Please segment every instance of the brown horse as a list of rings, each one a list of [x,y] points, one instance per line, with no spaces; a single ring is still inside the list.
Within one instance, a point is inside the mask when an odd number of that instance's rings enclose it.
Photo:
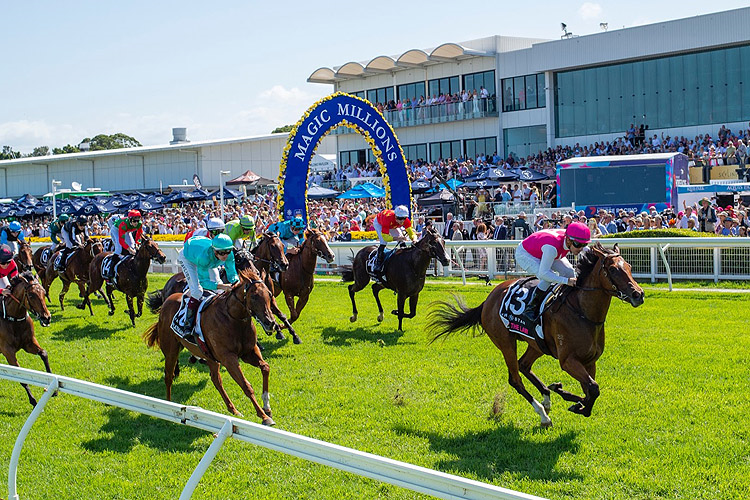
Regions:
[[[637,307],[644,302],[644,292],[631,275],[631,267],[620,254],[617,244],[609,250],[597,243],[579,255],[577,266],[577,284],[575,288],[566,287],[559,297],[545,308],[543,313],[544,343],[553,356],[557,358],[562,369],[579,382],[584,392],[584,398],[563,390],[560,382],[547,387],[531,370],[533,363],[544,354],[536,342],[508,331],[499,315],[499,308],[507,290],[516,280],[509,280],[495,287],[484,302],[475,308],[469,308],[459,299],[457,305],[447,302],[438,302],[437,307],[430,313],[431,327],[438,332],[433,341],[454,331],[475,329],[480,325],[503,355],[508,368],[510,385],[529,402],[540,417],[542,427],[549,427],[553,424],[548,415],[550,408],[550,390],[560,395],[563,399],[574,403],[568,410],[589,417],[600,390],[595,378],[596,362],[604,351],[605,331],[604,324],[612,297],[616,297]],[[540,391],[544,398],[541,405],[524,387],[519,371]],[[517,340],[524,340],[529,344],[521,358],[517,357]]]
[[[22,349],[31,354],[39,355],[43,362],[47,372],[51,373],[47,352],[38,343],[34,334],[34,323],[28,314],[29,310],[38,317],[43,328],[50,325],[51,316],[45,304],[45,293],[43,288],[30,272],[26,272],[11,279],[10,295],[1,299],[3,314],[0,318],[0,351],[5,357],[10,365],[19,366],[16,356],[17,352]],[[22,384],[28,395],[29,401],[32,406],[36,405],[37,401],[33,396],[27,384]]]
[[[85,299],[80,304],[76,305],[77,308],[84,309],[86,301],[85,296],[86,288],[86,284],[89,278],[89,264],[93,261],[96,256],[102,252],[102,243],[89,238],[84,245],[84,246],[75,250],[69,259],[64,272],[58,272],[54,267],[57,256],[60,252],[56,252],[51,256],[46,268],[42,284],[47,294],[54,279],[59,276],[63,284],[59,297],[61,311],[64,311],[64,298],[72,283],[76,283],[79,289],[79,296]]]
[[[325,259],[329,264],[335,257],[328,243],[325,235],[317,229],[307,229],[305,233],[305,240],[301,246],[292,249],[286,253],[289,264],[288,269],[280,275],[280,284],[271,276],[266,277],[266,283],[273,292],[274,296],[278,296],[283,291],[286,302],[290,312],[290,324],[295,322],[299,317],[302,310],[305,306],[314,287],[314,273],[318,257]],[[295,337],[294,342],[300,343],[299,337]],[[299,297],[295,306],[294,297]]]
[[[274,425],[271,415],[269,395],[269,380],[270,366],[264,361],[257,344],[257,333],[251,318],[255,318],[267,332],[276,329],[276,324],[270,308],[272,295],[256,273],[248,269],[240,272],[240,279],[229,291],[219,294],[201,313],[200,320],[206,343],[211,356],[207,356],[195,345],[185,342],[172,331],[171,323],[180,306],[182,294],[173,294],[162,305],[161,294],[150,294],[147,305],[154,312],[159,311],[159,320],[144,332],[143,337],[149,347],[159,346],[165,357],[166,400],[171,400],[171,390],[173,381],[179,374],[178,356],[183,347],[188,349],[192,355],[206,360],[213,384],[219,392],[229,412],[236,415],[241,415],[229,398],[222,384],[219,371],[222,364],[251,401],[263,425]],[[253,388],[244,376],[239,365],[239,359],[260,368],[263,379],[263,408],[258,404]]]
[[[18,253],[14,257],[17,267],[19,272],[24,272],[32,270],[33,266],[33,253],[30,244],[24,241],[18,241]]]
[[[34,251],[32,257],[32,263],[40,282],[43,283],[47,265],[49,260],[43,262],[43,255],[46,250],[50,250],[50,256],[47,258],[51,257],[52,251],[54,245],[49,245],[47,246],[41,247]],[[47,292],[47,297],[49,300],[48,290],[44,290]]]
[[[448,265],[450,261],[443,239],[434,229],[427,229],[421,239],[409,248],[399,249],[388,259],[386,270],[386,284],[374,283],[372,289],[379,311],[378,321],[382,322],[384,318],[383,308],[379,296],[380,291],[385,288],[391,289],[397,293],[397,309],[392,311],[392,315],[397,315],[399,322],[398,330],[402,330],[402,319],[407,318],[413,318],[416,314],[416,310],[419,294],[424,286],[427,269],[432,258],[436,258],[444,265]],[[348,287],[354,313],[349,321],[356,322],[358,314],[355,299],[355,293],[363,289],[371,281],[367,269],[367,261],[372,251],[378,248],[375,246],[369,246],[360,250],[353,259],[353,267],[343,272],[343,282],[355,281]],[[408,297],[410,311],[407,315],[404,311],[405,302]]]
[[[148,287],[148,280],[147,276],[151,259],[163,264],[166,260],[166,256],[159,248],[156,242],[149,238],[144,236],[138,249],[133,258],[121,262],[117,275],[116,289],[125,294],[131,324],[135,327],[135,318],[142,315],[144,297]],[[102,260],[112,252],[102,252],[93,259],[89,266],[89,274],[90,278],[84,294],[84,302],[88,304],[90,314],[93,315],[90,297],[92,293],[99,291],[105,281],[101,274]],[[113,315],[115,311],[112,294],[115,287],[106,282],[106,301],[109,308],[109,316]],[[133,302],[134,296],[137,301],[137,314],[134,310]]]

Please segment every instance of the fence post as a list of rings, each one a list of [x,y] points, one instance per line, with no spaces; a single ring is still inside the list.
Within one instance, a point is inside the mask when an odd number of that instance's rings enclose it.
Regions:
[[[670,244],[667,244],[663,246],[659,245],[658,248],[665,266],[670,293],[672,290],[672,280],[671,269],[665,252],[669,248]]]
[[[227,419],[213,442],[200,461],[196,468],[191,475],[178,500],[189,500],[201,478],[205,473],[210,464],[227,438],[233,434],[233,424],[231,420]]]
[[[656,283],[656,277],[658,268],[657,253],[657,248],[653,246],[649,248],[650,254],[650,271],[651,275],[650,278],[652,283]]]
[[[721,272],[721,249],[716,246],[713,250],[713,278],[715,283],[718,283],[719,279],[719,276]]]

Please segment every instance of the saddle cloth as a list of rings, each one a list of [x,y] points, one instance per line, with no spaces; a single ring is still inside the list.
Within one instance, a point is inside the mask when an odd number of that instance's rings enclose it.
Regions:
[[[44,249],[43,250],[40,256],[40,261],[43,266],[45,266],[48,264],[49,260],[52,255],[52,247],[48,247]]]
[[[373,281],[378,281],[382,283],[386,283],[386,274],[387,264],[390,258],[399,247],[389,250],[387,248],[384,252],[384,256],[382,268],[382,273],[375,272],[375,262],[376,264],[378,250],[377,249],[372,250],[368,256],[366,263],[366,267],[368,274]]]
[[[121,265],[128,260],[134,258],[131,256],[116,256],[115,253],[102,258],[101,269],[101,273],[103,278],[116,284],[118,280],[118,273]]]
[[[499,310],[500,317],[506,327],[512,332],[536,341],[540,346],[544,345],[544,351],[548,350],[544,343],[543,313],[552,295],[553,297],[562,285],[558,285],[548,290],[540,310],[539,316],[536,322],[532,322],[527,318],[523,314],[527,307],[539,280],[535,278],[527,278],[516,282],[508,289],[501,303]]]
[[[192,332],[183,332],[181,326],[184,322],[184,318],[187,311],[187,305],[190,295],[186,293],[182,297],[180,307],[173,318],[170,328],[179,336],[184,336]],[[201,314],[205,307],[212,302],[212,301],[216,296],[216,294],[204,290],[204,295],[198,309],[196,316],[195,327],[193,333],[197,337],[205,344],[205,340],[201,326]]]
[[[54,264],[55,269],[60,269],[64,267],[61,265],[61,261],[63,253],[62,251],[57,254]],[[76,254],[78,250],[74,250],[74,251],[68,253],[64,266],[67,266],[71,258]]]

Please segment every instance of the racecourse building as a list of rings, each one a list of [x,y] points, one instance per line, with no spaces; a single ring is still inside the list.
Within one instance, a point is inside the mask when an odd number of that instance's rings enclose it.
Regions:
[[[664,132],[691,138],[701,133],[715,133],[722,124],[736,131],[750,122],[750,7],[689,18],[577,37],[567,32],[560,39],[550,40],[494,36],[457,43],[447,42],[433,48],[413,48],[396,55],[369,54],[367,60],[316,69],[307,81],[332,85],[332,91],[344,91],[383,105],[386,118],[393,127],[408,159],[437,160],[441,158],[490,154],[525,156],[556,145],[587,145],[624,136],[631,125],[648,125],[647,137]],[[276,179],[288,133],[265,136],[195,142],[179,137],[167,145],[0,161],[0,197],[16,197],[25,193],[42,194],[49,191],[52,179],[61,181],[64,188],[73,181],[110,191],[153,190],[190,180],[196,173],[206,186],[218,186],[222,169],[234,177],[249,169],[268,179]],[[323,139],[317,152],[337,155],[339,165],[374,160],[364,137],[342,126]],[[418,104],[421,98],[432,101],[428,107]]]

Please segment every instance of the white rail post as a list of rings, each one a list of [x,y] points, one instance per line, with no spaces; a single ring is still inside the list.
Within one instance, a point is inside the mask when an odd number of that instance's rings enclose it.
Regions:
[[[663,245],[665,246],[657,245],[664,264],[667,275],[669,290],[671,292],[673,288],[671,269],[665,253],[670,246],[670,244]]]
[[[227,419],[211,445],[191,475],[178,500],[189,500],[202,477],[217,454],[219,450],[227,438],[233,434],[233,424],[231,420]]]
[[[39,400],[24,424],[15,442],[11,457],[9,469],[8,484],[9,499],[14,500],[19,500],[16,483],[17,479],[17,470],[21,452],[24,442],[34,423],[42,412],[46,404],[55,393],[59,386],[59,380],[55,376],[45,390],[46,391]]]
[[[718,283],[719,279],[719,276],[721,272],[721,249],[716,246],[713,250],[713,278],[715,283]]]

